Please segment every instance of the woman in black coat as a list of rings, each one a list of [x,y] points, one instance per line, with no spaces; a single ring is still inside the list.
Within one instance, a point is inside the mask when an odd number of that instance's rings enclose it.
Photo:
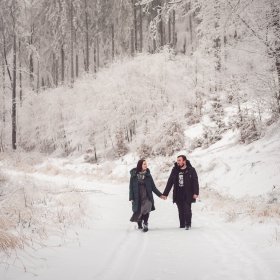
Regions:
[[[130,220],[132,222],[138,222],[138,229],[143,229],[144,233],[148,231],[148,225],[149,213],[155,209],[154,205],[153,192],[159,197],[166,200],[166,197],[162,195],[162,193],[157,189],[155,185],[149,169],[147,168],[147,164],[146,160],[142,159],[137,162],[137,167],[132,169],[130,172],[131,176],[130,178],[129,193],[129,201],[132,201],[132,208],[133,214]]]

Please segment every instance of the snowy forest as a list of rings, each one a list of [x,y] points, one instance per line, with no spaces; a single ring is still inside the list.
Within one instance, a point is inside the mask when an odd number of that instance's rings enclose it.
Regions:
[[[52,279],[58,276],[67,279],[172,279],[179,280],[186,278],[181,259],[187,258],[190,269],[201,260],[202,269],[188,279],[278,279],[280,259],[280,84],[280,0],[0,0],[0,279]],[[177,221],[176,210],[168,197],[168,202],[156,200],[157,210],[152,215],[151,230],[146,240],[139,236],[129,221],[130,205],[127,196],[130,169],[135,167],[138,159],[146,158],[158,189],[163,191],[174,162],[179,154],[186,154],[198,172],[201,191],[200,198],[193,207],[195,223],[188,241],[186,234],[176,232]],[[131,262],[131,248],[139,253],[136,262],[129,269],[123,264]],[[194,259],[180,251],[182,242],[189,245]],[[155,267],[143,272],[140,268],[155,260]],[[224,261],[225,271],[217,272],[220,259]],[[80,261],[89,269],[79,269],[75,264]],[[171,262],[177,272],[164,267]],[[92,265],[91,260],[95,261],[94,269],[90,272]],[[244,266],[242,273],[237,267]],[[110,224],[110,215],[115,218]],[[57,248],[55,253],[48,248]],[[208,254],[215,250],[214,256]]]
[[[0,145],[1,151],[16,149],[27,151],[37,150],[45,153],[62,152],[66,155],[75,151],[83,152],[94,148],[97,157],[104,157],[104,150],[113,149],[116,156],[124,154],[126,147],[142,137],[133,137],[149,127],[164,120],[166,130],[179,129],[184,121],[198,121],[203,115],[205,97],[213,99],[212,119],[217,123],[215,129],[205,131],[205,137],[194,144],[201,145],[215,141],[223,130],[237,127],[241,133],[241,142],[251,141],[260,138],[265,127],[278,119],[280,112],[280,50],[279,1],[274,0],[260,1],[127,1],[77,1],[31,1],[1,0],[1,103],[1,124]],[[224,103],[237,105],[238,110],[227,125],[221,121]],[[82,79],[91,80],[92,89],[75,90],[76,84]],[[131,55],[140,61],[143,69],[137,74]],[[150,150],[141,141],[132,145],[132,149]],[[139,89],[139,74],[144,75],[144,84]],[[166,154],[163,146],[153,153]],[[167,62],[165,68],[159,67],[155,56],[160,63]],[[126,61],[121,69],[114,70],[122,61]],[[166,121],[162,113],[171,115]],[[73,90],[66,94],[67,86]],[[178,110],[184,117],[178,118]],[[154,130],[154,134],[158,135],[162,132]]]

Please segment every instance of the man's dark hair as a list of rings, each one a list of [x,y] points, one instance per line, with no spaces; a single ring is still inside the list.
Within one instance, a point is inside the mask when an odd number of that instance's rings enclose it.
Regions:
[[[146,159],[140,159],[137,164],[136,170],[137,172],[138,173],[142,171],[142,167],[143,163],[145,160]]]
[[[183,157],[181,158],[185,161],[187,161],[187,159],[185,155],[180,155],[176,158]]]

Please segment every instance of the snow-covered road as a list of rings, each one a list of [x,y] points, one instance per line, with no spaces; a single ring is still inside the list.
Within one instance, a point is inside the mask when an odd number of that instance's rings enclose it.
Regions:
[[[259,237],[252,235],[254,242],[250,242],[250,233],[247,226],[236,223],[227,223],[216,213],[208,211],[204,203],[200,202],[193,206],[193,228],[189,231],[178,228],[177,210],[169,198],[166,202],[155,197],[156,211],[151,213],[148,232],[144,233],[138,230],[134,224],[130,223],[131,209],[128,200],[128,189],[127,184],[89,182],[87,185],[83,180],[83,188],[93,191],[86,194],[90,197],[89,222],[83,229],[77,228],[73,231],[77,237],[67,242],[62,246],[46,248],[30,253],[19,253],[23,259],[27,272],[23,271],[22,267],[11,266],[6,270],[1,265],[0,274],[0,280],[17,279],[26,280],[32,279],[45,280],[60,279],[75,280],[80,279],[87,280],[128,280],[187,279],[192,280],[213,279],[217,280],[222,279],[268,280],[279,279],[280,271],[279,267],[280,261],[280,248],[279,243],[271,246],[269,257],[262,254],[267,248],[260,249],[256,246]]]

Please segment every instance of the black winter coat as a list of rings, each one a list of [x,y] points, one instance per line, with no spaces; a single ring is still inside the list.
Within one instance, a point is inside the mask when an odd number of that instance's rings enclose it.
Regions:
[[[133,201],[132,204],[132,211],[136,213],[139,209],[140,203],[140,195],[139,191],[137,173],[136,168],[135,168],[130,171],[131,177],[129,187],[129,201]],[[147,195],[149,199],[152,203],[152,209],[150,210],[155,210],[154,204],[153,191],[159,198],[162,194],[156,187],[154,183],[153,179],[150,173],[149,169],[147,169],[144,181],[147,191]]]
[[[193,199],[193,194],[199,195],[199,188],[198,177],[195,168],[193,168],[191,164],[187,159],[187,168],[186,168],[183,176],[185,192],[184,193],[185,197],[183,198],[178,198],[179,192],[179,172],[182,171],[178,166],[176,162],[170,174],[170,175],[165,189],[163,195],[168,196],[169,192],[174,185],[173,192],[173,201],[174,203],[182,199],[189,203],[195,202],[197,200]]]

